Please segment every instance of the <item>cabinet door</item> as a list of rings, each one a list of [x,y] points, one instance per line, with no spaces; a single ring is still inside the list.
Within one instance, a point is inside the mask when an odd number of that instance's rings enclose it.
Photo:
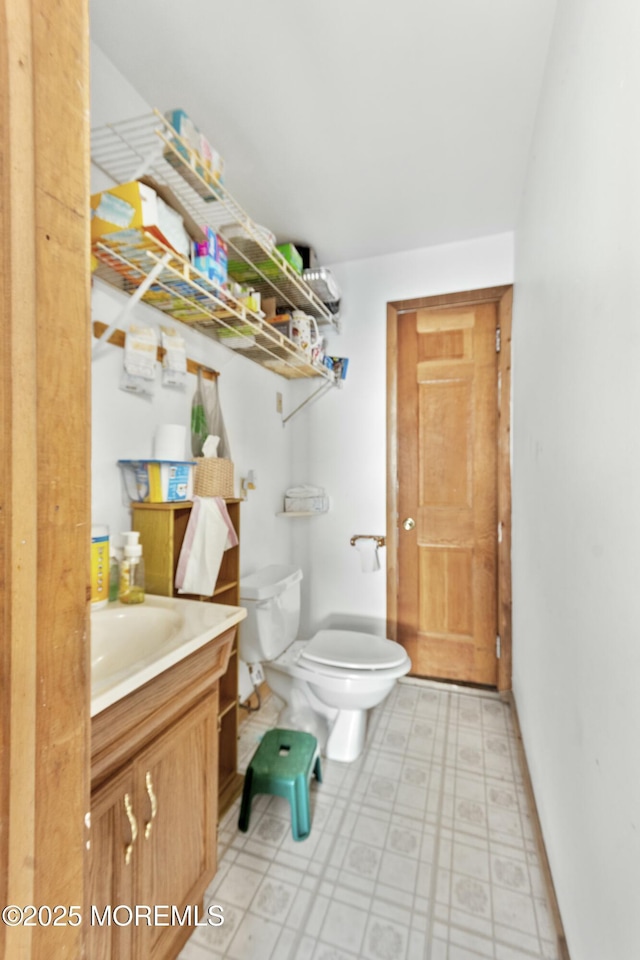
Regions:
[[[92,794],[91,811],[89,887],[88,902],[105,922],[101,925],[94,916],[85,919],[86,956],[94,960],[127,960],[131,957],[132,929],[131,924],[120,926],[108,914],[120,905],[131,906],[134,902],[134,872],[137,866],[141,837],[136,835],[137,823],[134,808],[134,780],[133,769],[129,766]],[[126,922],[126,914],[122,912],[117,916]]]
[[[140,903],[192,909],[192,916],[216,870],[217,735],[216,731],[217,691],[186,714],[168,733],[160,737],[136,759],[137,808],[140,812],[141,882],[137,892]],[[142,927],[137,932],[139,960],[159,960],[175,955],[176,947],[186,940],[188,928],[175,925]]]

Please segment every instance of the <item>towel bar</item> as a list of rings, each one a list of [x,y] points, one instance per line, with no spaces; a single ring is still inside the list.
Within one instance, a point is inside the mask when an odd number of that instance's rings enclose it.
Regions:
[[[357,540],[366,539],[372,539],[376,541],[378,547],[382,547],[386,546],[386,537],[379,535],[355,535],[351,537],[350,542],[351,546],[355,546]]]

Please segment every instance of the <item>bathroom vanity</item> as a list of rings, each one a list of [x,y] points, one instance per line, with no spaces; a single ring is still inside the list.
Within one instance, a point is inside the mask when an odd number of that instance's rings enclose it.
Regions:
[[[94,960],[118,958],[137,960],[174,960],[202,914],[202,897],[216,870],[218,767],[218,681],[226,671],[242,609],[234,607],[217,607],[218,623],[212,627],[201,619],[188,623],[188,617],[204,618],[211,605],[149,597],[146,613],[154,616],[155,606],[163,613],[173,604],[183,617],[185,638],[167,638],[161,643],[157,659],[142,649],[142,658],[101,681],[99,657],[92,654],[93,696],[91,725],[91,807],[88,910],[94,908],[93,924],[87,924],[86,954]],[[128,923],[129,911],[148,905],[152,912],[147,922],[144,914]],[[172,905],[186,922],[170,918]],[[187,636],[202,627],[202,633],[197,639]],[[113,618],[117,619],[119,605],[113,605]],[[96,629],[96,646],[100,645],[100,629]]]

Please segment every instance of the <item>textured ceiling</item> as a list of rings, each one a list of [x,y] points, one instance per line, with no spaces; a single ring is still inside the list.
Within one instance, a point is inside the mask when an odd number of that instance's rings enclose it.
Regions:
[[[272,229],[280,240],[299,240],[314,246],[322,263],[330,263],[513,230],[522,188],[556,0],[326,0],[320,4],[296,0],[91,0],[91,38],[148,103],[163,110],[182,106],[226,160],[226,185],[254,219]]]

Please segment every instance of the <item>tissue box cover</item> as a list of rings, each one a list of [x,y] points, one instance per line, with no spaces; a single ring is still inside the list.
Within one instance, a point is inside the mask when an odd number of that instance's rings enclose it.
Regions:
[[[119,460],[117,464],[121,467],[125,491],[130,500],[138,502],[148,502],[155,503],[188,501],[192,499],[193,491],[195,461],[143,460]]]
[[[108,235],[109,239],[125,245],[143,245],[145,234],[151,234],[162,243],[188,259],[190,252],[190,240],[180,215],[161,199],[152,188],[137,181],[132,181],[92,195],[91,200],[91,240],[96,241]]]

